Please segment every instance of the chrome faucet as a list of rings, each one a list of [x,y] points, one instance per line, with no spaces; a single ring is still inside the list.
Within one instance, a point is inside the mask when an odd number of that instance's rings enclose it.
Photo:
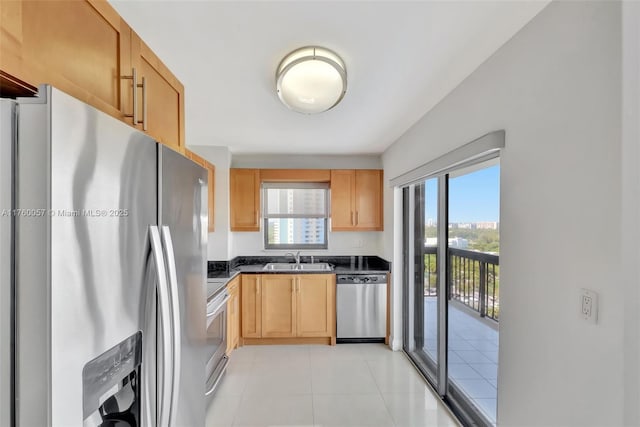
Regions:
[[[299,265],[300,263],[300,251],[299,251],[295,253],[296,254],[290,252],[285,254],[284,256],[292,256],[295,260],[296,264]]]

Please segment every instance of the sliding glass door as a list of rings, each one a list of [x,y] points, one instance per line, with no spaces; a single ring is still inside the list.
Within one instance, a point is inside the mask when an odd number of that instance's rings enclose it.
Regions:
[[[403,188],[405,297],[404,302],[404,349],[438,392],[465,421],[481,425],[495,425],[497,409],[498,334],[499,308],[499,164],[497,158],[487,162],[476,164],[431,177]]]
[[[438,179],[434,178],[405,188],[404,193],[405,213],[409,213],[405,222],[405,236],[410,236],[405,247],[405,257],[407,261],[405,271],[405,283],[410,284],[405,295],[405,307],[411,320],[405,328],[405,349],[412,354],[430,380],[437,383],[437,377],[439,369],[439,357],[438,276],[438,222],[437,218],[438,208]]]

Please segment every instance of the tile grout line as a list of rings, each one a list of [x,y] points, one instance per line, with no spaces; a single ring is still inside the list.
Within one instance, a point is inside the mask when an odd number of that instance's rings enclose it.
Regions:
[[[385,385],[385,381],[378,382],[373,368],[378,364],[383,365],[393,363],[394,359],[383,358],[379,360],[376,354],[369,357],[367,352],[363,348],[359,348],[357,360],[366,364],[366,369],[374,383],[379,397],[382,398],[385,409],[390,422],[389,425],[397,427],[401,425],[392,415],[391,407],[391,403],[385,399],[381,385]],[[315,395],[316,395],[313,378],[313,356],[323,356],[312,348],[307,348],[304,352],[307,359],[307,373],[310,379],[311,415],[313,426],[318,422],[315,415]],[[242,403],[248,396],[251,388],[248,379],[243,383],[239,395],[238,404],[232,417],[231,426],[237,426],[240,420]],[[253,358],[246,364],[249,369],[248,376],[259,366],[263,366],[263,362],[268,361],[270,358],[260,359],[255,353]],[[404,352],[400,350],[401,358],[407,362],[409,367],[412,367],[416,374],[425,384],[429,388],[427,383]],[[333,392],[328,395],[334,397],[341,394]],[[398,393],[395,391],[391,391],[388,393],[393,394]],[[449,413],[452,420],[456,419]],[[412,390],[406,393],[413,394]],[[383,375],[382,380],[386,378]],[[395,390],[395,386],[391,389]]]
[[[316,423],[315,416],[314,402],[313,381],[312,366],[311,359],[311,348],[307,349],[308,357],[308,361],[309,377],[310,381],[311,397],[311,410],[312,420],[312,424],[314,427]]]
[[[394,418],[389,408],[387,401],[386,401],[374,374],[369,363],[370,361],[365,359],[363,355],[363,360],[366,365],[369,372],[375,384],[388,416],[392,423],[393,427],[398,427]]]
[[[443,397],[439,395],[434,387],[426,378],[415,363],[404,350],[400,350],[407,361],[408,361],[415,371],[424,382],[434,398],[439,402],[441,407],[449,414],[450,418],[454,421],[456,425],[462,427],[462,423],[460,421],[450,408],[444,401]]]
[[[238,417],[241,406],[245,396],[245,389],[246,391],[249,376],[247,375],[240,392],[240,396],[238,404],[234,413],[232,421],[231,426],[236,426],[236,421]],[[249,372],[246,374],[250,374],[253,370],[254,364],[255,364],[256,354],[254,353],[249,364],[250,366]],[[252,352],[255,350],[251,350]]]

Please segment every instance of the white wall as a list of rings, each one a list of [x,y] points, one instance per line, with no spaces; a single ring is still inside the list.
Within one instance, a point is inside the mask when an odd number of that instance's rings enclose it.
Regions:
[[[638,151],[628,163],[621,160],[621,5],[616,2],[553,2],[384,153],[383,162],[386,178],[392,178],[489,132],[506,129],[506,146],[501,155],[501,301],[498,424],[503,425],[539,425],[610,426],[623,424],[623,351],[624,309],[621,264],[621,222],[623,197],[637,190]],[[600,294],[599,324],[593,326],[580,319],[579,288],[589,288]],[[386,205],[385,257],[391,257],[394,234],[393,206]],[[636,185],[622,193],[621,177],[632,174]],[[628,223],[638,222],[638,215],[627,219]],[[638,327],[633,328],[634,340],[638,339]],[[633,240],[636,245],[639,236],[636,228]],[[638,209],[636,193],[632,205]],[[387,201],[393,191],[386,189]]]
[[[215,193],[214,198],[215,232],[209,233],[208,240],[208,260],[226,260],[230,258],[231,248],[231,243],[229,227],[230,223],[229,216],[229,170],[231,162],[231,155],[227,147],[197,146],[190,146],[187,148],[206,159],[216,167],[215,176]]]
[[[381,232],[329,232],[328,235],[329,246],[327,250],[314,250],[302,251],[302,255],[375,255],[382,256],[381,246],[383,235]],[[290,251],[264,250],[264,237],[262,232],[232,232],[233,246],[231,257],[242,255],[246,256],[253,255],[261,256],[274,255],[280,255]]]
[[[640,425],[640,269],[640,248],[637,243],[640,232],[640,63],[640,3],[628,1],[623,3],[622,41],[623,57],[623,68],[622,91],[623,95],[622,138],[622,219],[621,223],[622,245],[622,279],[624,294],[624,381],[625,425]]]
[[[324,155],[280,155],[266,154],[262,155],[256,154],[251,155],[245,154],[234,154],[232,161],[232,168],[254,168],[277,169],[279,168],[292,169],[298,168],[303,169],[382,169],[382,164],[380,155],[352,155],[346,156]]]

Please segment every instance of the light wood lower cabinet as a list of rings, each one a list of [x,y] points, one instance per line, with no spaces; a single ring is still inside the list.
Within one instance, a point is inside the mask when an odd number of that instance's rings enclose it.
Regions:
[[[239,345],[240,331],[240,277],[235,277],[227,286],[227,291],[229,295],[229,299],[227,303],[227,354],[229,354]]]
[[[335,344],[335,274],[307,274],[301,275],[281,274],[250,275],[245,273],[242,277],[241,301],[242,311],[242,338],[278,339],[283,338],[328,338],[328,343]]]
[[[292,337],[296,336],[296,276],[284,274],[280,275],[263,275],[261,279],[262,287],[262,338],[277,337]]]
[[[262,338],[262,311],[261,288],[261,275],[247,275],[243,274],[241,277],[241,310],[242,338]]]
[[[301,275],[297,276],[296,316],[297,336],[302,337],[326,337],[335,335],[335,286],[335,275]]]

